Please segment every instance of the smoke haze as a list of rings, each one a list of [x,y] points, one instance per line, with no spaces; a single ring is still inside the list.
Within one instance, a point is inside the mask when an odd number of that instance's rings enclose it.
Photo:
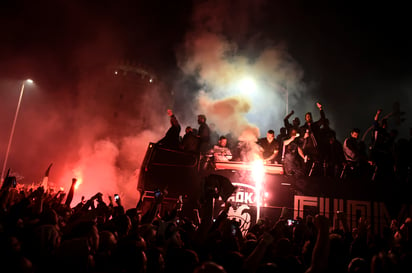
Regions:
[[[101,20],[99,15],[87,12],[82,5],[70,4],[64,8],[56,4],[67,11],[60,18],[50,15],[58,27],[64,30],[64,34],[56,34],[43,41],[37,41],[35,48],[27,47],[25,51],[19,52],[11,46],[2,48],[10,54],[2,64],[1,74],[9,75],[10,79],[0,83],[1,89],[0,95],[4,106],[0,111],[2,132],[0,136],[1,143],[7,143],[23,77],[31,76],[35,82],[34,86],[25,85],[25,90],[7,165],[18,178],[20,183],[28,184],[41,182],[48,165],[53,163],[50,173],[49,185],[69,190],[72,177],[78,178],[78,185],[72,205],[76,204],[83,195],[87,199],[100,191],[107,202],[107,196],[117,193],[122,197],[125,207],[132,207],[136,205],[138,195],[137,191],[138,171],[148,144],[161,138],[168,126],[166,111],[169,97],[161,83],[149,83],[149,76],[135,73],[139,69],[149,71],[136,63],[124,61],[126,42],[121,29],[112,22]],[[36,30],[37,34],[45,36],[43,23],[39,22]],[[129,71],[114,74],[116,67],[128,67]],[[5,155],[6,145],[1,145],[0,154]]]
[[[264,6],[265,1],[259,1],[251,6],[243,1],[208,1],[194,7],[192,22],[192,27],[185,37],[183,45],[177,53],[179,65],[186,76],[196,78],[200,89],[196,91],[202,90],[196,98],[198,106],[197,112],[203,113],[207,116],[210,123],[215,123],[217,130],[222,134],[230,132],[239,137],[245,128],[252,127],[256,138],[260,136],[259,127],[263,130],[275,129],[279,132],[278,124],[282,124],[286,111],[287,98],[298,98],[305,89],[303,83],[303,71],[288,53],[284,45],[279,42],[265,40],[264,45],[258,52],[255,45],[258,41],[259,33],[250,34],[256,29],[249,28],[249,24],[258,14]],[[249,79],[254,86],[247,86],[245,80]],[[229,36],[228,33],[237,33],[236,37]],[[247,57],[252,51],[254,58]],[[237,11],[235,16],[230,16],[233,11]],[[243,42],[241,49],[238,42]],[[232,31],[236,27],[236,31]]]
[[[40,182],[47,167],[52,163],[49,180],[50,184],[68,189],[74,176],[81,182],[75,195],[75,203],[84,195],[87,199],[100,190],[105,196],[119,193],[128,207],[134,206],[138,196],[136,191],[138,171],[149,142],[155,142],[163,136],[170,125],[165,111],[172,107],[183,129],[187,125],[196,127],[196,114],[206,114],[208,124],[214,123],[219,134],[231,133],[240,140],[251,141],[264,136],[267,130],[272,129],[278,134],[286,112],[292,110],[302,121],[305,112],[311,111],[315,120],[319,117],[315,104],[319,100],[324,106],[326,114],[341,140],[351,128],[358,127],[364,130],[370,125],[377,108],[383,108],[385,114],[391,111],[393,101],[401,101],[401,110],[405,111],[411,102],[409,74],[405,72],[406,80],[400,81],[401,74],[391,79],[385,73],[399,65],[386,61],[381,52],[393,53],[394,50],[376,50],[377,56],[370,55],[370,45],[350,51],[349,42],[372,38],[360,32],[354,36],[360,28],[354,27],[350,31],[338,32],[339,14],[324,15],[314,3],[301,7],[294,2],[289,5],[280,1],[257,1],[213,0],[209,1],[126,1],[128,4],[106,1],[96,3],[81,1],[47,1],[43,4],[27,1],[8,1],[0,11],[0,24],[4,33],[0,47],[0,97],[2,104],[0,108],[0,159],[5,155],[22,80],[31,76],[36,86],[26,86],[7,165],[22,183]],[[409,68],[408,47],[401,57]],[[155,76],[155,82],[149,83],[150,75]],[[119,66],[126,70],[114,73]],[[384,67],[388,70],[378,71],[377,67]],[[372,43],[379,45],[376,36]],[[330,32],[340,37],[330,37]],[[342,22],[339,26],[350,27]]]

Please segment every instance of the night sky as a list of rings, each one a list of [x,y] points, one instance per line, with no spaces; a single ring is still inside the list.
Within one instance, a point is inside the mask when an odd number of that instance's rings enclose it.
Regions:
[[[22,79],[32,77],[37,87],[27,88],[18,121],[9,160],[14,170],[27,179],[37,181],[51,160],[66,166],[81,157],[74,147],[84,147],[86,142],[78,141],[83,131],[75,129],[88,123],[75,124],[73,116],[80,116],[86,75],[94,79],[93,72],[112,63],[127,60],[151,70],[176,97],[173,103],[166,102],[165,107],[172,106],[177,114],[183,117],[182,126],[191,125],[196,126],[194,102],[200,89],[212,93],[225,87],[210,84],[210,73],[201,73],[213,68],[213,61],[206,66],[202,62],[208,53],[208,41],[226,45],[224,55],[225,61],[215,65],[228,65],[232,68],[245,59],[246,65],[264,63],[261,53],[269,49],[283,60],[275,69],[265,75],[271,77],[281,73],[280,80],[290,85],[289,110],[293,109],[302,121],[305,112],[312,111],[315,119],[319,117],[314,104],[318,101],[323,104],[327,115],[341,142],[352,127],[359,127],[363,133],[371,124],[376,110],[382,107],[384,115],[392,111],[393,103],[398,101],[406,119],[402,124],[389,123],[391,127],[399,130],[402,137],[409,137],[407,128],[412,127],[409,108],[412,103],[410,74],[411,44],[409,37],[411,22],[407,7],[400,4],[357,1],[189,1],[19,1],[3,0],[0,4],[0,95],[3,106],[0,112],[1,139],[0,156],[4,156]],[[262,133],[271,127],[278,133],[285,110],[281,109],[273,113],[273,124],[257,125]],[[157,141],[169,124],[166,117],[145,141]],[[204,39],[204,33],[213,34],[218,40]],[[69,155],[70,160],[63,160],[57,153]],[[283,107],[284,102],[273,103],[273,107]],[[87,138],[91,147],[96,137]],[[43,128],[40,121],[47,121],[48,125]],[[194,47],[198,41],[202,43],[200,47]],[[70,145],[61,140],[70,139]],[[209,96],[214,100],[223,97]],[[23,164],[21,157],[29,161]]]

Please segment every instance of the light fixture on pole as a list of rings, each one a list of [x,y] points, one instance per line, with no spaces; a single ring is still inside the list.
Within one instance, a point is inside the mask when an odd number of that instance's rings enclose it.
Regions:
[[[34,82],[30,79],[24,80],[21,86],[20,94],[16,110],[13,122],[9,139],[5,157],[1,174],[1,179],[0,184],[3,183],[5,171],[7,164],[8,157],[12,141],[14,133],[16,123],[22,99],[24,92],[25,84],[31,84]]]

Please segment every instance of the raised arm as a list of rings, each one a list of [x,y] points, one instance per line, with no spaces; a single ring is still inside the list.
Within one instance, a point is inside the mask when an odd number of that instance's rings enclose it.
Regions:
[[[66,199],[65,204],[69,208],[72,201],[74,194],[75,187],[77,180],[76,178],[72,178],[72,184],[69,191],[68,195]]]
[[[324,122],[326,118],[323,108],[322,103],[321,105],[318,101],[316,104],[320,112],[320,117],[321,115],[320,121],[323,123]]]
[[[290,128],[288,127],[292,126],[289,121],[289,118],[294,114],[294,110],[292,110],[289,114],[284,117],[284,124],[286,128]]]
[[[312,273],[325,272],[327,268],[327,262],[329,254],[329,221],[325,216],[317,215],[315,219],[315,224],[318,230],[317,240],[313,249],[311,266],[309,268],[305,273]]]
[[[379,121],[379,117],[382,111],[382,109],[378,109],[374,117],[374,121],[377,122]]]
[[[244,268],[246,272],[256,272],[264,257],[267,250],[271,245],[274,241],[274,237],[268,232],[264,232],[258,244],[253,251],[245,260],[244,264]]]

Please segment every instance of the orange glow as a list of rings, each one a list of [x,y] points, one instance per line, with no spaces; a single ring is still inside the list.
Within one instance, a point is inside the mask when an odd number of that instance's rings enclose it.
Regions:
[[[71,206],[73,207],[80,203],[83,195],[86,201],[99,192],[103,194],[103,201],[107,204],[109,201],[108,196],[112,196],[116,193],[120,195],[122,199],[122,205],[128,208],[135,206],[140,196],[137,193],[136,184],[138,173],[135,175],[126,176],[116,175],[116,170],[112,168],[99,158],[93,160],[81,162],[75,168],[67,169],[62,175],[58,184],[59,187],[64,187],[67,191],[71,186],[72,178],[77,178],[73,199]],[[129,181],[125,179],[129,177]]]
[[[78,189],[80,185],[81,183],[82,185],[82,180],[81,179],[77,179],[77,181],[74,187],[75,190],[79,190]]]
[[[75,169],[77,170],[73,170],[73,178],[76,178],[77,179],[74,189],[77,190],[78,190],[79,186],[82,184],[83,180],[83,172],[79,169]]]

